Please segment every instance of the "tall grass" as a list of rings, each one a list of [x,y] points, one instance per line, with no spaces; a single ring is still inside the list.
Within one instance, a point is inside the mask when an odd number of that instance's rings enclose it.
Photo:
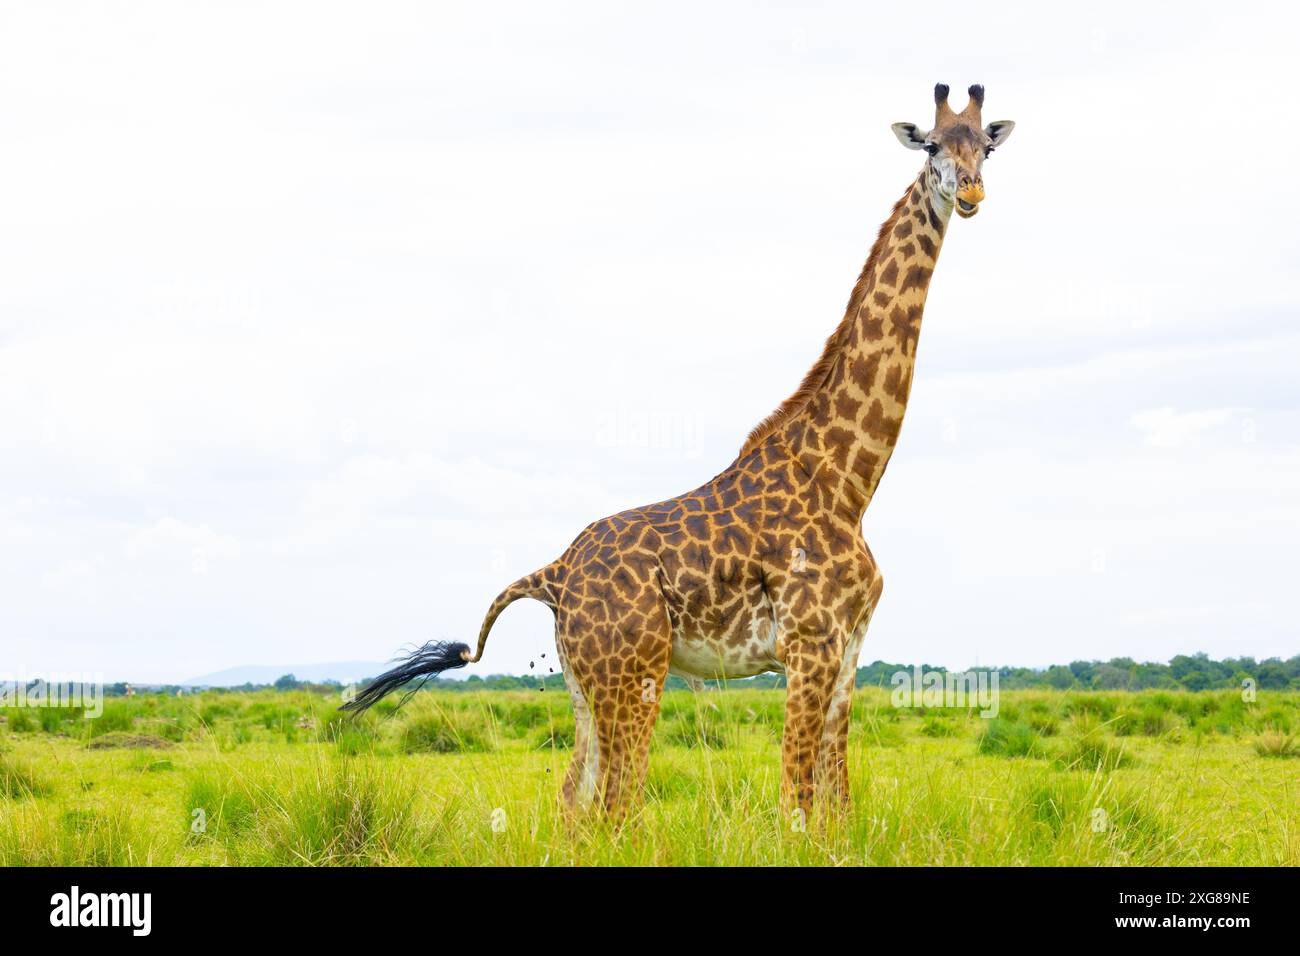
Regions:
[[[0,799],[21,799],[47,795],[52,791],[52,785],[28,763],[17,761],[4,754],[0,754]]]
[[[1039,736],[1028,725],[1002,717],[989,720],[978,741],[978,750],[980,754],[1008,757],[1035,757],[1044,755]]]
[[[74,808],[60,810],[39,805],[27,805],[20,808],[0,826],[0,866],[115,866],[146,865],[161,862],[154,854],[151,837],[133,827],[129,806],[118,804],[106,809]]]
[[[240,862],[277,865],[325,865],[390,864],[399,862],[418,842],[411,787],[405,776],[386,773],[383,765],[367,759],[316,762],[311,771],[286,784],[271,785],[260,791],[257,812],[257,843],[243,853]]]
[[[406,754],[423,753],[481,753],[493,749],[490,727],[484,718],[453,709],[434,706],[408,717],[400,728],[399,748]]]
[[[1300,756],[1300,751],[1293,736],[1280,730],[1274,729],[1267,729],[1254,740],[1254,749],[1260,756],[1277,758],[1294,757]]]
[[[123,863],[328,865],[377,864],[837,865],[1064,864],[1300,864],[1300,802],[1295,799],[1294,760],[1300,716],[1300,693],[1261,692],[1258,702],[1232,692],[1002,692],[999,717],[988,721],[967,710],[892,707],[887,691],[871,688],[855,694],[848,755],[854,808],[844,815],[822,809],[801,822],[780,808],[780,745],[785,697],[781,691],[674,691],[664,695],[644,795],[621,830],[589,817],[566,821],[557,803],[575,732],[566,694],[422,692],[399,711],[388,700],[358,720],[343,720],[335,698],[299,692],[236,693],[108,701],[105,724],[10,709],[0,727],[0,864],[118,865]],[[125,745],[143,738],[167,741],[165,751]]]

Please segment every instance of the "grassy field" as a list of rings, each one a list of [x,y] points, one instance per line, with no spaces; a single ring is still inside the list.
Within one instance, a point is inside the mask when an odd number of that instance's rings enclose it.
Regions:
[[[569,828],[558,811],[557,794],[574,734],[567,696],[550,692],[421,693],[399,712],[386,700],[356,725],[339,721],[335,699],[294,691],[110,699],[98,720],[55,709],[0,710],[0,865],[519,864],[707,865],[1198,864],[1297,865],[1300,856],[1300,693],[1264,691],[1250,704],[1237,692],[1002,692],[999,717],[987,721],[968,711],[893,708],[885,690],[858,691],[850,747],[854,809],[841,817],[813,817],[802,830],[777,808],[783,691],[669,692],[655,738],[646,800],[621,832],[599,823]]]

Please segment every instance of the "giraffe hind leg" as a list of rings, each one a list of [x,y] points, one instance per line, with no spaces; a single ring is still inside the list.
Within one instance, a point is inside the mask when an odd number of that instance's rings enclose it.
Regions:
[[[562,660],[564,676],[571,698],[575,723],[575,736],[572,757],[561,792],[564,808],[571,814],[589,809],[595,800],[599,775],[599,755],[590,707],[568,664]]]
[[[560,634],[578,691],[574,701],[577,714],[579,696],[590,714],[587,747],[575,754],[566,785],[566,802],[571,791],[580,806],[584,793],[600,803],[608,817],[621,822],[645,781],[650,743],[671,658],[671,629],[659,591],[647,587],[633,598],[608,603],[619,615],[596,622],[588,620],[582,627],[569,626]]]

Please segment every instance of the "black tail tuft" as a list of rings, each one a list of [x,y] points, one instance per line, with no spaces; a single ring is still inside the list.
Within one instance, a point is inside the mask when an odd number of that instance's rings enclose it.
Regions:
[[[447,670],[463,667],[469,662],[465,659],[470,649],[466,644],[441,641],[435,641],[426,644],[402,658],[398,666],[377,677],[352,700],[344,704],[341,709],[355,714],[368,708],[393,691],[420,677],[425,678],[419,685],[407,692],[399,703],[399,707],[429,679]]]

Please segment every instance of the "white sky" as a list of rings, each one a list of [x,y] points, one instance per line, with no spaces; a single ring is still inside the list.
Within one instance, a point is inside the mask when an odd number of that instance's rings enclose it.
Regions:
[[[1294,16],[1279,5],[1105,4],[1064,14],[1045,4],[658,4],[633,12],[611,4],[362,3],[3,3],[0,24],[0,667],[103,671],[110,679],[175,680],[233,665],[387,658],[403,643],[438,638],[472,641],[488,603],[506,583],[554,558],[589,520],[694,488],[729,464],[746,432],[794,388],[838,319],[879,223],[920,166],[889,132],[891,121],[929,122],[933,82],[987,85],[986,117],[1019,124],[985,169],[989,196],[978,219],[953,222],[930,294],[913,396],[901,443],[864,525],[887,582],[862,660],[1041,664],[1118,655],[1163,660],[1178,652],[1285,657],[1300,651],[1293,601],[1300,511],[1300,285],[1297,281]],[[521,671],[552,643],[549,611],[520,603],[501,619],[480,672]]]

